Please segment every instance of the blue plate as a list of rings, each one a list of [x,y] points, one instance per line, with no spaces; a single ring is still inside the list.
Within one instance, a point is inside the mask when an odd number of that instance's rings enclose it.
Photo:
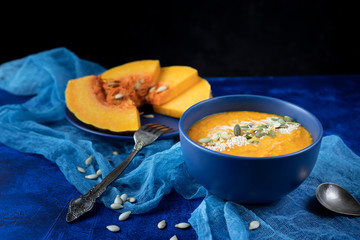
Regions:
[[[66,108],[65,115],[67,120],[72,124],[78,128],[90,133],[98,135],[103,137],[114,138],[120,140],[129,141],[133,141],[133,137],[134,131],[120,132],[115,132],[105,129],[101,129],[85,123],[76,118],[76,117],[71,111]],[[153,114],[155,118],[145,118],[140,115],[141,125],[149,123],[157,123],[165,125],[173,129],[173,131],[160,136],[159,139],[168,139],[178,137],[179,133],[179,127],[178,129],[179,119],[169,117],[159,114],[153,112],[152,108],[146,108],[139,110],[145,113],[142,115]]]

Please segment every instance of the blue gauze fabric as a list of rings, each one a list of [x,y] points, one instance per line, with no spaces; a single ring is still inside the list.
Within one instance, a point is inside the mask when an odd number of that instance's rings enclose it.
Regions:
[[[163,196],[173,189],[186,199],[205,198],[188,220],[201,239],[360,239],[360,218],[351,218],[332,214],[319,206],[314,197],[315,188],[319,183],[328,181],[337,183],[345,187],[358,198],[360,186],[360,158],[356,155],[336,136],[326,136],[323,140],[318,161],[309,178],[296,190],[279,200],[265,205],[242,205],[222,199],[209,193],[188,174],[182,155],[180,144],[174,140],[160,140],[142,150],[124,172],[101,197],[99,201],[109,208],[116,195],[124,192],[139,199],[137,205],[125,203],[125,209],[138,214],[145,213],[156,207]],[[66,48],[57,48],[0,65],[0,88],[17,95],[35,95],[31,99],[23,104],[7,105],[0,107],[0,142],[10,147],[23,152],[40,154],[49,160],[56,163],[68,181],[76,187],[81,193],[85,193],[128,156],[134,144],[105,139],[90,134],[78,129],[67,122],[64,118],[65,103],[64,92],[68,80],[91,74],[98,74],[104,71],[104,68],[94,63],[80,59]],[[89,174],[101,169],[103,174],[96,180],[88,180],[76,170],[76,166],[83,166]],[[253,220],[259,220],[262,226],[256,230],[248,231],[248,224]],[[84,160],[91,155],[95,156],[92,166],[85,167]],[[121,154],[115,156],[111,153],[116,150]],[[109,162],[109,157],[114,162]]]

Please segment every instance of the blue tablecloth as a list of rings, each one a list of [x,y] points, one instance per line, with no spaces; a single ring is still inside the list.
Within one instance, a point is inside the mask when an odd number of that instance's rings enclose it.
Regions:
[[[26,153],[16,150],[0,142],[0,239],[17,239],[25,237],[31,239],[167,239],[176,234],[179,239],[207,239],[209,231],[208,226],[213,227],[210,231],[213,239],[228,239],[233,236],[237,236],[236,229],[243,232],[245,238],[295,239],[304,239],[304,236],[313,239],[360,239],[359,218],[351,218],[331,213],[321,207],[316,201],[311,188],[322,181],[337,179],[333,176],[327,176],[327,169],[343,166],[349,168],[354,165],[352,175],[343,172],[345,186],[359,199],[360,191],[351,184],[351,179],[360,179],[359,162],[352,162],[360,153],[360,134],[355,134],[360,125],[360,99],[359,95],[360,75],[355,76],[302,76],[280,77],[257,77],[205,78],[211,83],[214,96],[233,94],[255,94],[275,97],[289,101],[301,106],[314,113],[323,124],[325,137],[325,146],[332,146],[333,156],[321,156],[317,166],[322,163],[322,169],[318,168],[315,176],[307,180],[303,189],[301,187],[282,200],[265,205],[255,206],[245,206],[223,201],[214,196],[207,196],[204,202],[203,197],[192,199],[186,199],[175,191],[166,194],[157,207],[133,217],[121,224],[121,232],[116,235],[105,230],[106,225],[117,223],[118,214],[101,203],[96,204],[92,212],[80,221],[69,225],[64,221],[70,199],[80,195],[78,190],[70,184],[59,169],[58,165],[41,155]],[[201,220],[209,216],[240,215],[245,222],[256,219],[262,223],[261,227],[254,231],[247,230],[242,223],[231,217],[232,222],[225,218],[207,219],[206,225]],[[25,103],[32,96],[16,96],[0,89],[0,105]],[[174,228],[174,223],[191,221],[193,228],[182,230]],[[160,232],[155,225],[164,218],[168,223],[168,227]],[[310,232],[302,232],[302,228],[315,224],[319,226]],[[65,122],[60,116],[51,126],[55,128]],[[14,85],[13,93],[27,95]],[[301,199],[298,204],[294,204],[289,198]],[[339,165],[336,161],[337,158],[341,164],[342,158],[350,161]],[[329,159],[335,161],[327,164],[323,159]],[[226,219],[229,229],[223,227]],[[177,139],[173,139],[173,143],[176,148]],[[279,216],[286,217],[284,222]],[[225,206],[217,210],[216,206]],[[323,155],[328,151],[324,148]],[[267,214],[270,207],[271,215]],[[289,211],[289,217],[284,210]],[[301,191],[306,187],[307,192]]]

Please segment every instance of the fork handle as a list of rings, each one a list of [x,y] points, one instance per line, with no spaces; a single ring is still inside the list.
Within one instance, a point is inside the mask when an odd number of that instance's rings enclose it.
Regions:
[[[143,146],[136,144],[133,150],[125,160],[108,174],[102,181],[94,186],[91,190],[93,190],[93,193],[99,197],[114,180],[123,172],[136,155],[142,148]],[[96,194],[99,193],[101,194]]]

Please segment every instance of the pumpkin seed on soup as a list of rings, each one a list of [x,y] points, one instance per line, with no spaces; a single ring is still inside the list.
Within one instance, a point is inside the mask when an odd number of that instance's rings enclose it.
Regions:
[[[234,135],[236,136],[240,136],[241,134],[241,129],[239,124],[236,124],[234,127]]]
[[[217,132],[213,134],[211,138],[212,140],[216,141],[220,138],[220,134],[221,133]]]
[[[259,141],[255,139],[252,139],[248,140],[248,142],[254,144],[255,145],[259,144]]]
[[[270,130],[269,133],[270,138],[271,137],[275,137],[275,131],[274,130]]]
[[[221,138],[225,140],[229,139],[230,136],[229,136],[227,132],[221,132],[220,134],[220,138]]]
[[[294,120],[290,117],[288,116],[284,116],[284,120],[287,122],[294,122]]]
[[[280,118],[279,120],[278,118],[278,122],[280,123],[280,126],[284,126],[286,123],[284,119]]]
[[[207,137],[206,138],[202,138],[198,140],[200,143],[206,143],[210,142],[211,139]]]

